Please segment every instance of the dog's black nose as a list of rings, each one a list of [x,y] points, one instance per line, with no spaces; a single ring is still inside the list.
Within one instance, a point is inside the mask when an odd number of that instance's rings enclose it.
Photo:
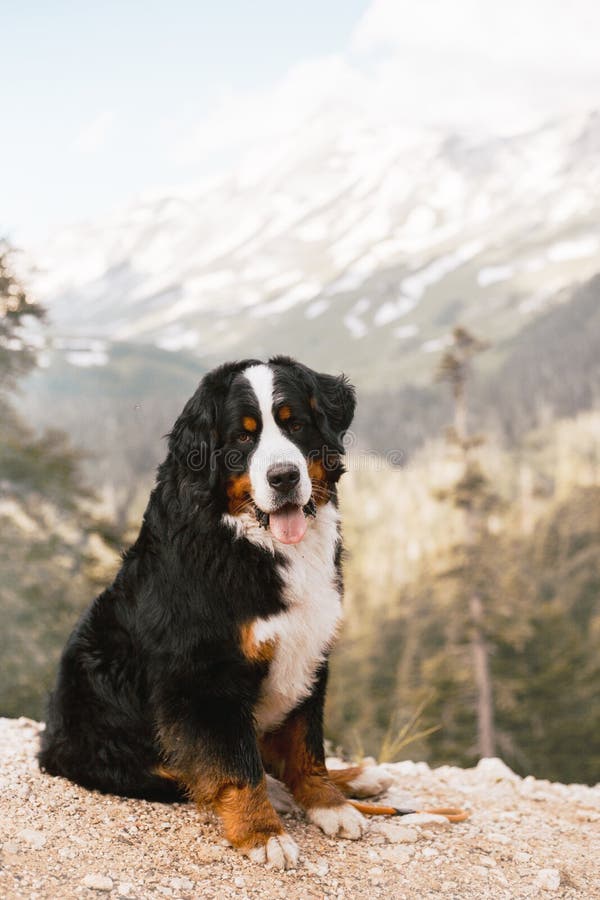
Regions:
[[[287,493],[299,483],[300,479],[300,472],[297,466],[286,463],[279,463],[270,466],[267,471],[267,480],[270,486],[279,493]]]

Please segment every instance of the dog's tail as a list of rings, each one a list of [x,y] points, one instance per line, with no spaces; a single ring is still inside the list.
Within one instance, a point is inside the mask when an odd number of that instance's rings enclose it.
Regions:
[[[402,816],[417,813],[425,813],[443,816],[453,823],[465,821],[471,815],[468,811],[452,807],[443,807],[424,810],[403,809],[381,804],[364,802],[353,798],[374,796],[389,787],[389,781],[382,781],[375,776],[369,777],[369,769],[359,765],[340,769],[328,769],[328,777],[349,799],[350,803],[364,815]]]

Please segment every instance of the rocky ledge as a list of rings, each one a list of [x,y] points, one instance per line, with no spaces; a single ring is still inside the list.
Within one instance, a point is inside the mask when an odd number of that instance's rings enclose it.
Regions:
[[[284,898],[288,900],[303,898],[394,898],[410,900],[445,897],[459,900],[540,898],[600,898],[600,786],[565,785],[517,776],[498,759],[484,759],[473,769],[446,767],[431,769],[425,764],[406,761],[383,766],[390,783],[385,798],[394,805],[420,809],[435,806],[458,806],[471,810],[470,820],[453,826],[438,817],[422,816],[393,819],[371,819],[366,837],[357,842],[328,838],[294,811],[284,817],[287,829],[300,846],[301,856],[297,869],[276,871],[258,867],[229,848],[222,838],[215,817],[188,804],[169,806],[100,795],[40,773],[35,761],[39,724],[29,720],[0,720],[0,898],[89,898],[109,895],[114,898]]]

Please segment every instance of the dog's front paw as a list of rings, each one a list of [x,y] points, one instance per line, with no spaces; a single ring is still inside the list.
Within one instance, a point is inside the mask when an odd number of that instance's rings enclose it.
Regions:
[[[338,835],[344,838],[355,840],[361,838],[366,826],[366,819],[350,804],[346,803],[341,805],[327,808],[321,807],[315,807],[307,811],[307,815],[310,821],[319,826],[325,834],[332,836]]]
[[[263,844],[251,848],[243,852],[254,862],[268,867],[283,869],[295,868],[297,864],[299,855],[299,847],[289,835],[283,833],[276,836],[272,836]]]

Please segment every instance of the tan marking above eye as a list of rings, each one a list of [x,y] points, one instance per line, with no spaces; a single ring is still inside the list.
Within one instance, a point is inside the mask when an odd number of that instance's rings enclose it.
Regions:
[[[292,415],[291,407],[285,405],[280,408],[278,412],[278,416],[281,421],[286,421],[290,419]]]
[[[257,429],[257,422],[255,418],[248,416],[243,418],[242,424],[245,430],[249,432],[255,432]]]

